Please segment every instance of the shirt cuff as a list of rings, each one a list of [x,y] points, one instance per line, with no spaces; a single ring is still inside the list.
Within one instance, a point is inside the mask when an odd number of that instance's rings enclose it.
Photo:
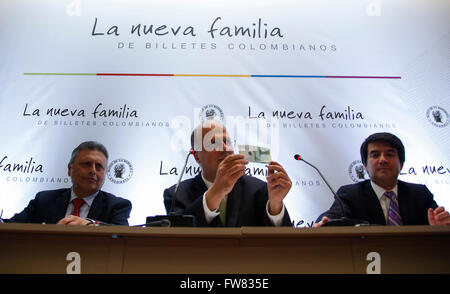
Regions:
[[[266,208],[266,212],[271,223],[275,226],[281,226],[283,218],[284,218],[285,211],[285,207],[284,204],[283,204],[281,212],[277,215],[271,215],[269,212],[269,201],[267,201]]]
[[[217,208],[215,211],[211,211],[208,207],[206,203],[206,196],[205,198],[206,193],[206,191],[203,195],[203,199],[202,200],[205,217],[206,220],[208,224],[212,222],[212,220],[220,214]]]

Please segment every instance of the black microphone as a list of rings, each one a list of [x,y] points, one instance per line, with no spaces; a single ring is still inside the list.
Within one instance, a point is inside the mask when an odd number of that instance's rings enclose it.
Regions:
[[[363,220],[351,219],[345,217],[344,207],[343,203],[341,199],[338,195],[333,189],[322,174],[319,169],[310,163],[300,156],[301,155],[296,154],[295,156],[294,154],[294,159],[305,162],[307,164],[312,167],[318,172],[321,177],[333,194],[340,207],[341,213],[341,218],[337,219],[333,219],[323,224],[322,226],[352,226],[369,225],[368,221]]]
[[[172,198],[170,211],[169,211],[168,215],[160,215],[147,217],[146,222],[146,227],[155,226],[161,226],[168,227],[166,226],[181,227],[194,227],[194,216],[190,215],[184,215],[180,213],[175,212],[174,209],[178,192],[179,185],[185,172],[189,156],[194,154],[196,152],[192,149],[190,149],[185,161],[184,165],[181,171],[180,176],[176,185],[173,197]]]

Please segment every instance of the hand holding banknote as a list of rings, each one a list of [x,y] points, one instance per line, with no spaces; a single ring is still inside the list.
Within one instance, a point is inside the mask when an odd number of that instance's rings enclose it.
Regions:
[[[272,215],[277,215],[281,212],[283,205],[283,201],[292,186],[292,183],[286,171],[278,162],[272,161],[269,148],[247,145],[238,145],[239,153],[244,156],[244,159],[250,162],[267,164],[268,170],[267,184],[269,197],[269,213]]]
[[[283,205],[283,200],[286,196],[290,189],[292,185],[292,183],[287,173],[283,167],[277,162],[271,161],[268,166],[268,170],[267,185],[269,197],[269,213],[272,215],[277,215],[281,212]]]
[[[216,176],[213,184],[208,190],[205,195],[206,199],[206,203],[209,209],[213,210],[217,209],[222,199],[229,193],[230,193],[238,179],[245,173],[245,168],[248,161],[244,159],[244,156],[237,154],[229,154],[221,161],[217,168]]]

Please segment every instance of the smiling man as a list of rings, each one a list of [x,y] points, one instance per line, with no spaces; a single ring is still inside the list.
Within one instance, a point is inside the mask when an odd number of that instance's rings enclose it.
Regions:
[[[368,137],[363,143],[360,150],[362,162],[371,179],[354,184],[342,186],[337,192],[344,204],[345,217],[355,219],[368,221],[370,224],[389,225],[439,225],[450,224],[450,215],[443,207],[439,207],[434,200],[432,194],[425,185],[416,184],[404,182],[397,179],[405,161],[405,149],[400,139],[391,133],[375,133]],[[319,216],[314,227],[320,227],[331,219],[342,217],[341,210],[336,200],[329,210]]]
[[[291,222],[283,201],[292,186],[291,181],[283,167],[278,162],[269,162],[267,183],[256,178],[245,175],[246,164],[248,164],[243,155],[233,153],[229,136],[225,126],[216,121],[207,120],[196,128],[191,134],[191,147],[195,151],[194,155],[195,159],[202,169],[201,174],[180,183],[176,197],[174,212],[195,216],[196,226],[212,227],[271,226],[291,226]],[[171,212],[172,206],[172,199],[175,193],[175,185],[164,191],[164,202],[167,213]]]
[[[13,216],[8,222],[33,223],[62,224],[65,225],[92,225],[103,224],[128,225],[128,219],[132,207],[130,201],[100,190],[104,183],[108,156],[107,150],[102,144],[92,141],[88,141],[82,143],[73,150],[70,161],[68,165],[68,174],[71,178],[72,182],[72,188],[44,191],[39,192],[23,211]]]

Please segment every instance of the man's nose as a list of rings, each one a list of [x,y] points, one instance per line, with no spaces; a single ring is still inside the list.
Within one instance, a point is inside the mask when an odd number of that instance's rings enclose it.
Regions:
[[[379,162],[382,163],[387,163],[387,159],[385,155],[386,154],[381,153],[379,158]]]
[[[89,168],[89,174],[93,174],[92,175],[96,173],[96,167],[95,163],[94,163],[90,165]]]

